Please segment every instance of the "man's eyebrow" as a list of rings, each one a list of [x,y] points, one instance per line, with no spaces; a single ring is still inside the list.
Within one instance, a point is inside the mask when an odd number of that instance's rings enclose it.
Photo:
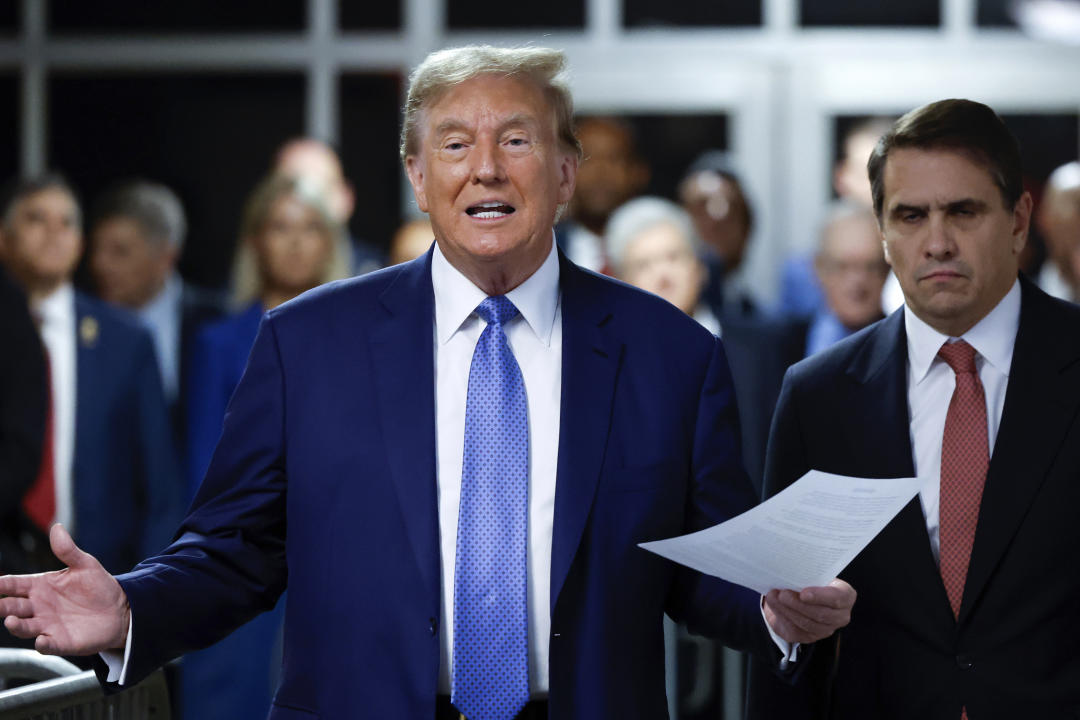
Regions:
[[[466,124],[460,120],[451,118],[443,121],[437,125],[433,132],[434,136],[439,137],[451,131],[466,129]]]
[[[524,113],[519,113],[509,117],[499,125],[500,132],[504,131],[509,128],[526,126],[532,128],[538,124],[534,116]]]
[[[925,213],[929,209],[927,205],[915,205],[903,203],[898,203],[889,210],[889,216],[896,216],[910,212],[921,212]]]
[[[945,208],[948,210],[966,209],[973,210],[982,210],[988,208],[988,203],[982,200],[974,198],[964,198],[952,201],[945,204]]]

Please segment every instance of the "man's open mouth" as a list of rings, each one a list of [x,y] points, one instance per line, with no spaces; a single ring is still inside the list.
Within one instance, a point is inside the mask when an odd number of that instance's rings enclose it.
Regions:
[[[495,219],[507,216],[515,212],[515,207],[499,202],[484,202],[468,207],[465,211],[472,217],[483,219]]]

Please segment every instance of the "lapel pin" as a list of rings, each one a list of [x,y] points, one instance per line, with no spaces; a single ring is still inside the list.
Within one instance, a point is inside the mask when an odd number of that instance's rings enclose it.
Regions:
[[[82,344],[87,347],[91,347],[95,345],[97,341],[99,333],[99,325],[96,319],[91,316],[86,316],[82,318],[79,327],[79,336]]]

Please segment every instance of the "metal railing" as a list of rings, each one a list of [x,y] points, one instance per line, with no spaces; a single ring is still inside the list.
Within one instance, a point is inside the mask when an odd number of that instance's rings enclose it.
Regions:
[[[169,720],[170,716],[168,693],[163,673],[159,670],[141,683],[120,693],[105,695],[93,671],[82,671],[62,658],[43,656],[31,650],[0,649],[0,680],[13,678],[35,681],[31,684],[0,692],[0,720],[147,720]]]

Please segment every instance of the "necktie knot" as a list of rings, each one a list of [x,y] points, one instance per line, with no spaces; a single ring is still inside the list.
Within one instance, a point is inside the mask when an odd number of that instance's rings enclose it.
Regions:
[[[475,312],[489,324],[494,324],[501,327],[514,318],[519,312],[515,305],[504,295],[486,297],[477,307]]]
[[[954,343],[945,343],[940,349],[938,354],[953,370],[956,374],[969,373],[973,374],[976,372],[975,361],[976,352],[974,348],[962,339]]]

